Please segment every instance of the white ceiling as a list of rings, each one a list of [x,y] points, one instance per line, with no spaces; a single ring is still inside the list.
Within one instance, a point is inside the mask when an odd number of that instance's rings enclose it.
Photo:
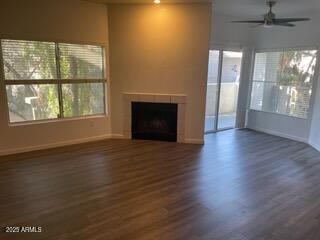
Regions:
[[[191,3],[210,2],[214,2],[214,12],[216,13],[234,17],[241,19],[255,19],[260,17],[268,11],[268,7],[266,5],[266,0],[161,0],[162,3]],[[320,13],[320,0],[277,0],[277,3],[272,10],[276,13],[277,17],[308,17],[308,14]],[[154,0],[85,0],[87,1],[99,3],[148,3],[152,4]]]
[[[153,0],[86,0],[88,1],[100,3],[148,3],[153,4]],[[210,2],[213,0],[161,0],[162,3],[193,3]]]
[[[259,17],[264,14],[268,11],[266,4],[266,0],[214,0],[214,11],[217,13],[223,14],[228,16],[232,16],[242,18],[253,18]],[[279,17],[308,17],[308,13],[320,12],[320,0],[278,0],[276,5],[274,6],[273,10],[277,15]]]

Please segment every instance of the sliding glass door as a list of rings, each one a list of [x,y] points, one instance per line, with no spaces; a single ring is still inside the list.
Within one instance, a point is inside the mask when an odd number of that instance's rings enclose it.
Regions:
[[[210,49],[209,54],[208,76],[207,83],[206,108],[205,125],[205,132],[215,131],[216,127],[216,117],[218,112],[217,111],[218,101],[217,103],[218,98],[217,94],[218,94],[218,82],[220,71],[219,73],[220,51],[213,50],[212,52]]]
[[[205,133],[234,128],[236,124],[236,118],[238,95],[240,75],[242,56],[242,52],[217,50],[213,50],[209,52],[209,63],[207,87],[206,111],[205,122]]]

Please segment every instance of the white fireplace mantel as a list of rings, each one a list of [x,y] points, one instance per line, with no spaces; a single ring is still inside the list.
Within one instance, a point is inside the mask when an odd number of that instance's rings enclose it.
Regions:
[[[132,139],[131,132],[131,102],[141,102],[164,103],[174,103],[178,105],[177,128],[177,142],[185,142],[185,120],[186,110],[187,96],[180,94],[165,94],[143,93],[123,93],[123,132],[124,138],[128,139]]]

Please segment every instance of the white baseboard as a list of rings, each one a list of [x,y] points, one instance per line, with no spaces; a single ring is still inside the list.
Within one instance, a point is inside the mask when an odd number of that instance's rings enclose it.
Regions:
[[[309,144],[318,151],[320,152],[320,145],[315,143],[311,141],[310,140]]]
[[[33,151],[53,148],[66,146],[78,144],[83,143],[91,142],[108,139],[124,139],[124,135],[120,134],[106,134],[104,135],[103,135],[91,137],[66,141],[56,143],[46,144],[35,146],[26,147],[20,148],[16,148],[5,150],[0,151],[0,156],[2,156]],[[265,133],[297,141],[305,143],[307,143],[313,147],[317,150],[320,151],[320,145],[316,144],[317,143],[310,142],[306,139],[286,134],[267,129],[261,128],[256,128],[248,127],[248,129],[251,129],[256,131]],[[193,144],[204,144],[204,140],[202,139],[193,139],[189,138],[184,140],[184,143]]]
[[[124,135],[122,134],[111,134],[111,139],[125,139]]]
[[[29,152],[39,150],[48,149],[53,148],[66,146],[78,144],[83,143],[91,142],[108,139],[112,138],[112,135],[110,134],[105,134],[107,135],[103,135],[85,138],[71,140],[54,143],[40,145],[27,147],[17,148],[16,148],[5,150],[0,151],[0,156],[10,155],[13,154]]]
[[[188,138],[190,139],[186,139],[185,138],[184,143],[193,144],[204,144],[204,139],[194,139]]]
[[[0,150],[0,156],[12,155],[13,154],[23,153],[40,150],[55,148],[60,147],[67,146],[84,143],[98,141],[108,139],[125,139],[124,135],[120,134],[106,134],[104,135],[96,136],[92,137],[77,139],[66,141],[59,142],[55,143],[45,144],[34,146],[25,147],[8,149],[9,150]],[[187,139],[183,142],[187,143],[194,144],[204,144],[204,143],[203,139]]]
[[[276,131],[271,130],[269,129],[253,127],[247,127],[248,129],[252,129],[252,130],[265,133],[276,136],[286,138],[292,140],[301,142],[305,143],[309,143],[308,139],[303,138],[295,136],[288,134],[283,133]]]

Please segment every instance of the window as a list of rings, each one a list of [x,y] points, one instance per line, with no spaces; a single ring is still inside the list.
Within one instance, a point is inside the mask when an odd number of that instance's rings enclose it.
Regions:
[[[28,121],[54,119],[68,117],[75,117],[104,114],[105,112],[105,90],[104,63],[104,55],[103,48],[100,46],[45,42],[9,40],[1,40],[3,66],[4,70],[4,79],[7,96],[10,122],[12,123]]]
[[[256,53],[255,59],[250,109],[264,111],[302,118],[307,118],[312,90],[313,78],[317,55],[317,51],[313,50],[303,50],[299,51],[290,51],[266,52]]]

